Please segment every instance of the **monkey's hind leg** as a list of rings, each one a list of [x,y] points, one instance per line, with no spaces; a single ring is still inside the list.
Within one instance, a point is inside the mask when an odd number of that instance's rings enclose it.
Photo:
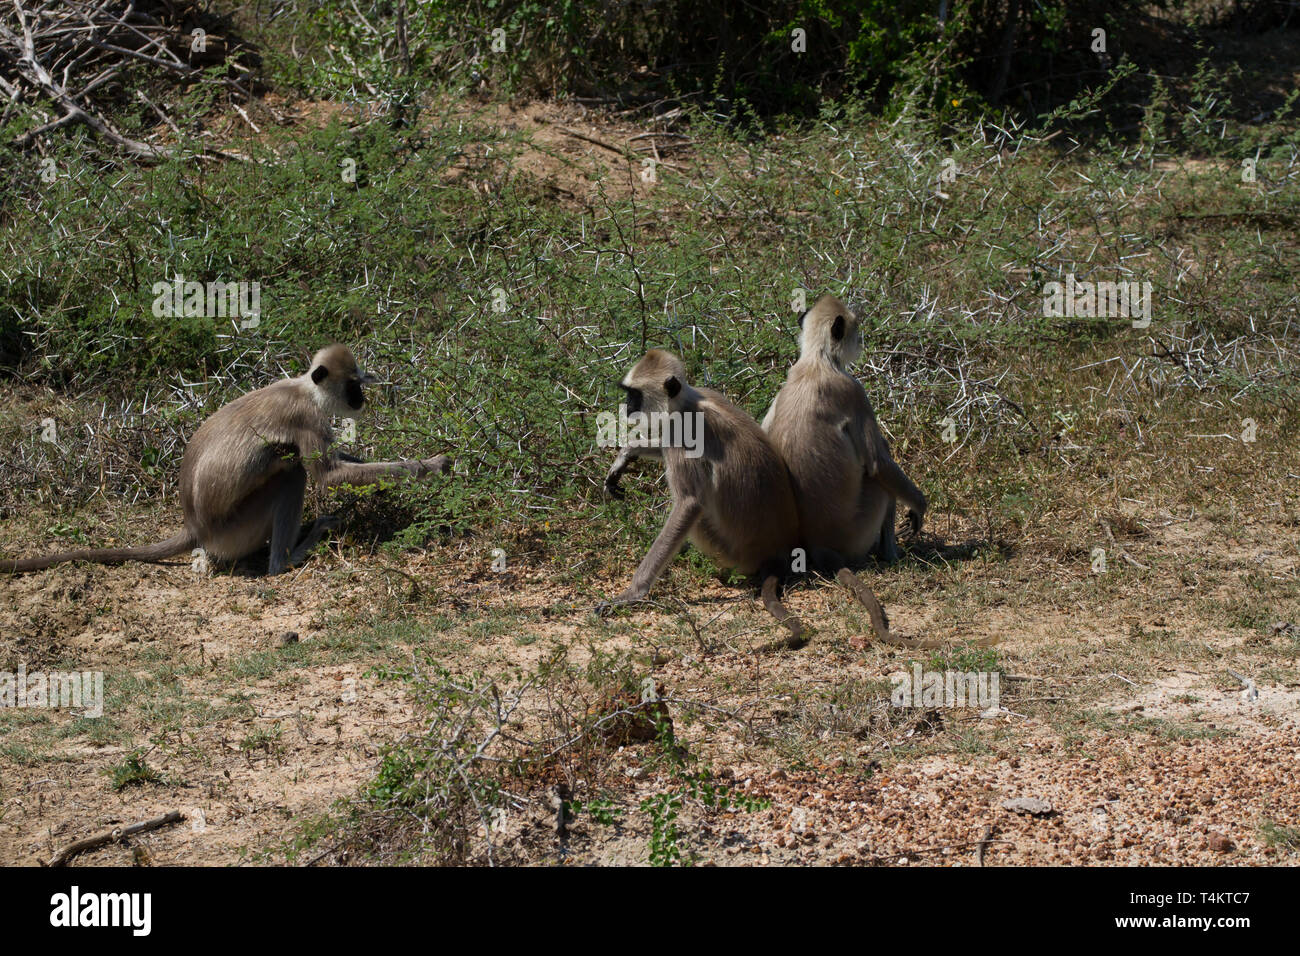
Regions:
[[[267,575],[272,576],[280,574],[291,564],[296,563],[311,548],[294,547],[301,523],[307,478],[306,471],[300,467],[282,472],[269,482],[265,488],[271,520],[270,541]],[[323,529],[318,530],[319,520],[309,532],[304,543],[310,542],[313,547]]]

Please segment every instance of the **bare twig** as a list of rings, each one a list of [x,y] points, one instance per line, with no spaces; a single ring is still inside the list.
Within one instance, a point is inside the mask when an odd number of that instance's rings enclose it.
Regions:
[[[78,855],[138,834],[152,831],[181,822],[185,817],[181,811],[171,811],[163,816],[124,827],[120,827],[102,834],[75,842],[58,853],[45,865],[49,867],[58,867],[66,865],[68,861]]]
[[[105,0],[67,0],[57,5],[10,0],[0,11],[0,97],[4,97],[4,119],[25,106],[42,111],[48,106],[55,115],[11,141],[14,148],[29,149],[53,131],[80,123],[133,159],[155,163],[178,155],[172,147],[139,140],[124,134],[109,117],[103,95],[119,96],[115,84],[130,64],[142,64],[173,84],[216,84],[249,100],[251,93],[230,76],[212,77],[181,59],[169,46],[193,16],[206,17],[198,2],[180,0],[160,6],[156,17],[127,4]],[[176,132],[176,124],[140,91],[135,95]],[[206,148],[201,155],[226,159],[245,159],[237,154]],[[238,43],[209,33],[209,40],[221,40],[227,49]],[[227,66],[247,70],[232,57]]]

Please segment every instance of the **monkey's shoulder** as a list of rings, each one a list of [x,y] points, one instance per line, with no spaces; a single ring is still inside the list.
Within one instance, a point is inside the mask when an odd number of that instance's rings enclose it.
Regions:
[[[845,371],[839,370],[837,374],[825,376],[818,384],[827,401],[852,411],[871,410],[870,402],[864,387],[857,378]]]
[[[801,359],[790,370],[782,392],[800,394],[803,398],[842,405],[856,404],[866,400],[866,393],[860,381],[847,371],[828,361]]]
[[[873,417],[874,412],[863,388],[856,380],[843,375],[809,377],[786,386],[779,395],[774,418],[783,420],[784,427],[812,427],[829,425],[838,429],[845,421],[857,422]]]
[[[706,423],[717,431],[743,431],[760,430],[757,421],[745,410],[720,393],[711,389],[701,388],[697,390],[702,399],[694,409],[704,414]]]
[[[291,379],[281,381],[246,394],[226,405],[206,421],[195,436],[201,450],[210,446],[220,445],[228,449],[233,446],[262,451],[269,448],[279,456],[285,454],[306,455],[324,452],[330,437],[328,421],[318,406],[305,394],[297,381]]]

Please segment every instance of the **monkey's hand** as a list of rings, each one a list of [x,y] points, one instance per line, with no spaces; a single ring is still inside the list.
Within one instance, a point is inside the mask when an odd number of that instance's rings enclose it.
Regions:
[[[604,482],[604,490],[607,495],[618,500],[624,498],[624,494],[619,486],[619,483],[624,469],[616,466],[606,476]]]
[[[919,535],[922,527],[924,517],[929,507],[928,497],[917,487],[916,491],[918,500],[909,507],[908,519],[912,529],[913,536]]]
[[[597,604],[594,609],[596,614],[604,619],[611,616],[618,607],[639,603],[643,598],[636,595],[629,589],[611,600]]]
[[[659,448],[648,446],[644,447],[628,445],[621,449],[605,478],[604,489],[607,495],[620,500],[623,496],[619,485],[619,481],[633,459],[641,456],[659,458],[663,455]]]
[[[424,459],[415,463],[416,467],[415,476],[419,479],[431,474],[446,474],[451,471],[452,461],[447,455],[439,455],[433,458]]]

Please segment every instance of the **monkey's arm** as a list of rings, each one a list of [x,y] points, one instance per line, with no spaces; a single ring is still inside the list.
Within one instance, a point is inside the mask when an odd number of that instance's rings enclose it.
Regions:
[[[618,482],[632,460],[638,457],[649,457],[662,459],[662,452],[658,447],[650,446],[629,446],[622,448],[605,478],[604,485],[605,492],[611,496],[618,498],[623,496]]]
[[[850,436],[868,477],[876,477],[884,462],[890,458],[888,446],[881,431],[870,401],[860,383],[852,381],[853,413],[852,424],[845,427],[851,429]]]
[[[691,529],[700,516],[702,509],[700,503],[695,498],[683,498],[675,501],[667,521],[635,573],[631,585],[615,599],[599,606],[598,612],[605,613],[614,606],[638,602],[645,598],[650,588],[673,558],[680,552]]]
[[[869,478],[875,478],[879,470],[880,460],[877,452],[879,435],[870,419],[861,426],[852,418],[845,418],[840,425],[840,429],[845,435],[852,446],[853,452],[861,466],[865,475]]]
[[[346,460],[341,456],[330,458],[314,477],[323,488],[341,484],[360,485],[372,484],[386,477],[409,477],[422,478],[429,474],[444,474],[450,471],[451,461],[445,454],[429,459],[373,463]]]
[[[879,467],[873,478],[883,488],[895,498],[907,505],[909,509],[908,520],[913,534],[918,534],[921,529],[924,515],[928,507],[928,501],[924,494],[902,471],[892,458],[886,455],[881,458]]]

